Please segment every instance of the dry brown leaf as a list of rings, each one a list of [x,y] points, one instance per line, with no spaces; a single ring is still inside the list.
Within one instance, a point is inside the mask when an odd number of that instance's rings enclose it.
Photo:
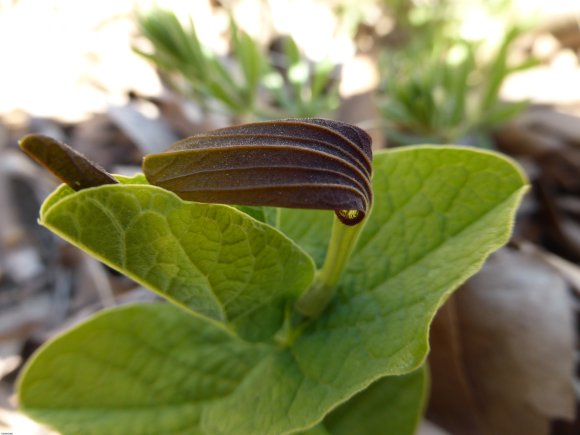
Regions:
[[[455,353],[458,359],[450,366],[441,366],[440,358],[430,358],[433,383],[432,403],[440,402],[439,394],[458,395],[454,400],[461,405],[447,410],[452,414],[445,419],[459,418],[468,419],[463,413],[469,413],[481,418],[484,434],[537,435],[549,433],[550,420],[556,418],[573,419],[575,401],[572,380],[574,364],[574,341],[572,308],[565,280],[549,266],[529,253],[504,249],[492,256],[481,271],[458,292],[455,299],[456,331],[447,334],[447,339],[455,333],[459,336],[459,349]],[[475,402],[475,414],[469,404],[469,394],[456,388],[445,388],[445,377],[441,383],[437,376],[446,370],[454,371],[455,383],[464,376]],[[440,408],[438,418],[431,417],[434,408],[430,406],[430,419],[457,434],[474,434],[470,429],[459,430],[444,425]],[[437,355],[436,343],[441,342],[440,325],[432,330],[433,357]],[[446,322],[453,322],[453,315],[448,314]]]
[[[568,283],[580,294],[580,268],[579,266],[564,259],[556,255],[542,249],[534,244],[526,242],[520,242],[518,245],[521,250],[529,253],[557,270]]]
[[[454,434],[470,434],[475,435],[484,434],[483,425],[465,369],[462,353],[460,332],[457,327],[457,316],[455,298],[451,298],[438,312],[431,328],[430,340],[431,350],[429,361],[431,372],[431,394],[428,414],[429,418]]]
[[[567,195],[561,195],[557,200],[557,205],[559,209],[575,217],[580,218],[580,198],[575,196]]]
[[[566,142],[559,137],[555,137],[548,132],[542,131],[535,131],[519,120],[515,120],[504,125],[497,131],[497,137],[501,150],[513,156],[522,156],[541,157],[547,153],[558,152],[566,148]]]
[[[574,245],[577,252],[580,252],[580,223],[573,219],[563,217],[560,221],[560,225],[562,232],[569,243]]]
[[[580,192],[580,178],[578,175],[580,172],[580,148],[567,147],[567,148],[557,153],[548,154],[537,160],[542,170],[542,177],[544,181],[564,191],[571,192]]]
[[[550,246],[556,249],[559,254],[563,255],[572,260],[580,260],[580,231],[577,224],[573,219],[568,217],[559,209],[555,197],[559,194],[555,186],[543,178],[534,184],[534,192],[542,207],[541,217],[542,219],[541,225],[544,235],[544,241]]]

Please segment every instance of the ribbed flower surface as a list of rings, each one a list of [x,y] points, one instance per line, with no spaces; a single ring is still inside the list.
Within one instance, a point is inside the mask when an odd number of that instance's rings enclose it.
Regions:
[[[361,221],[368,211],[372,202],[372,194],[370,183],[372,164],[371,140],[367,133],[357,127],[345,123],[321,119],[287,119],[234,126],[187,138],[176,143],[165,152],[146,156],[142,167],[149,182],[175,193],[183,199],[201,202],[240,205],[269,206],[334,210],[343,223],[353,225]]]

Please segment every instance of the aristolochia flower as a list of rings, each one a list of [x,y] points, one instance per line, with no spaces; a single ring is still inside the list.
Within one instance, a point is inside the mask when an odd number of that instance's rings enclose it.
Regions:
[[[200,202],[240,205],[320,209],[334,210],[342,223],[354,226],[365,217],[372,203],[372,192],[370,182],[372,167],[371,138],[362,130],[346,123],[321,119],[289,119],[248,124],[221,129],[187,138],[176,143],[165,152],[147,155],[144,160],[143,169],[149,183],[173,192],[183,199]],[[20,140],[21,148],[75,190],[118,182],[113,177],[70,147],[51,138],[39,135],[30,135]]]
[[[145,156],[143,170],[149,182],[175,193],[183,199],[201,202],[240,205],[269,206],[334,210],[341,221],[350,226],[361,221],[369,210],[372,200],[370,181],[372,166],[371,140],[367,133],[356,127],[345,123],[321,119],[289,119],[248,124],[221,129],[187,138],[176,143],[165,152]]]

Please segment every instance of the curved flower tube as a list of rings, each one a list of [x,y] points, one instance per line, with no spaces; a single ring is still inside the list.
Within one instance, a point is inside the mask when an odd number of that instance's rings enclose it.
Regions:
[[[339,220],[347,225],[355,225],[364,219],[372,203],[372,192],[370,184],[372,169],[371,139],[368,134],[359,128],[342,122],[319,119],[288,119],[248,124],[221,129],[187,138],[176,143],[165,152],[147,155],[144,160],[143,169],[146,177],[150,183],[174,192],[183,199],[201,202],[243,205],[322,209],[334,210]]]

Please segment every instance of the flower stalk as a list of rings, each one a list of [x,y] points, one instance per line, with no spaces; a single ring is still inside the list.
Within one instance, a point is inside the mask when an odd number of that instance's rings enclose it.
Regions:
[[[302,296],[296,304],[296,309],[303,315],[309,317],[318,317],[324,310],[334,297],[343,271],[356,245],[361,232],[366,222],[366,219],[356,225],[344,225],[339,218],[335,217],[333,223],[331,236],[324,263],[322,267],[318,272],[312,285]]]

